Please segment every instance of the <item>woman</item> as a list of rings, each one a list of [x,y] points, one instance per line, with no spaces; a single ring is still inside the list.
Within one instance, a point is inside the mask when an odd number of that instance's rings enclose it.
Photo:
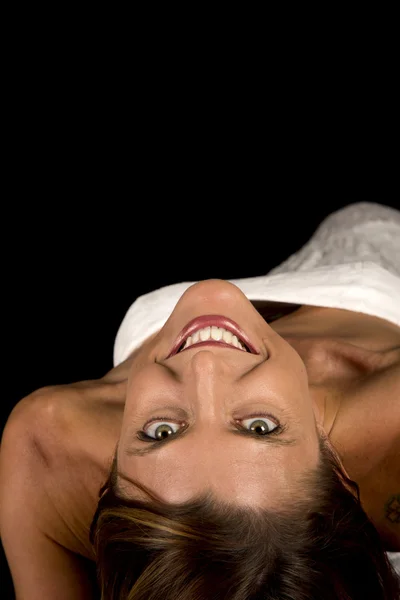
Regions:
[[[400,549],[399,515],[400,495],[400,213],[390,207],[360,202],[328,216],[305,247],[266,276],[231,281],[211,280],[172,285],[138,298],[127,312],[115,340],[113,369],[99,380],[41,389],[19,402],[11,414],[3,434],[0,461],[0,528],[18,599],[97,597],[90,566],[97,565],[97,582],[103,598],[188,600],[203,599],[397,599],[400,582],[394,570]]]

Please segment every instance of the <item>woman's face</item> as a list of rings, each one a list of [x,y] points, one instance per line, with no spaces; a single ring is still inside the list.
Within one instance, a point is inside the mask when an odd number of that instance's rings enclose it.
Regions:
[[[163,328],[134,354],[128,380],[126,400],[117,455],[119,472],[142,483],[169,504],[184,502],[209,489],[220,499],[237,504],[269,507],[278,506],[284,494],[293,490],[301,473],[318,465],[319,443],[316,422],[320,418],[316,404],[311,400],[305,366],[297,352],[266,323],[239,288],[227,281],[208,280],[193,285],[183,294]],[[135,489],[119,479],[119,484],[127,495],[135,496]],[[226,331],[236,331],[237,337],[248,347],[244,351]],[[140,429],[155,440],[142,441],[136,437]],[[179,351],[190,333],[192,344]],[[271,432],[278,427],[285,430],[275,435]],[[208,339],[210,334],[222,340]]]

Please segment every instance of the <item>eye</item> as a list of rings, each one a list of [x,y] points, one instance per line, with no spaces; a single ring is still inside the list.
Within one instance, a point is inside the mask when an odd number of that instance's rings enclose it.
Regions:
[[[279,434],[286,428],[280,425],[273,419],[266,415],[254,415],[245,419],[235,420],[239,427],[245,431],[250,435],[262,436]],[[142,430],[137,433],[137,437],[143,441],[147,441],[156,440],[161,441],[170,436],[175,435],[182,426],[170,421],[166,418],[158,417],[146,425]]]
[[[240,422],[244,424],[244,428],[247,429],[249,427],[248,431],[255,434],[262,435],[267,435],[279,429],[279,425],[271,419],[261,415],[245,419],[241,419]],[[250,425],[246,426],[246,421]]]
[[[171,435],[175,434],[179,427],[176,423],[171,423],[163,419],[159,419],[159,420],[151,422],[149,426],[144,430],[144,437],[148,439],[160,440],[165,438]],[[172,426],[176,427],[175,431]]]

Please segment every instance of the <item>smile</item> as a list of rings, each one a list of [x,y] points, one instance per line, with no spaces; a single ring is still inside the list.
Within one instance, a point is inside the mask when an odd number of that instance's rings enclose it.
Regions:
[[[196,345],[201,342],[205,342],[209,340],[214,341],[232,346],[241,350],[247,352],[246,347],[235,334],[228,330],[221,327],[210,326],[197,330],[194,334],[189,336],[178,351],[180,352],[193,345]]]
[[[254,354],[259,354],[247,336],[234,321],[222,316],[205,315],[194,319],[184,328],[178,337],[170,353],[167,358],[190,348],[206,345],[215,345],[228,347],[236,349],[242,352],[248,352]]]

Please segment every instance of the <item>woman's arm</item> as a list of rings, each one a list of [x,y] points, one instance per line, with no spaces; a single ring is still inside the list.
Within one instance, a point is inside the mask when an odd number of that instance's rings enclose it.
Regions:
[[[60,520],[60,516],[53,502],[45,456],[41,452],[40,444],[34,434],[33,415],[34,402],[22,401],[12,411],[2,435],[0,451],[0,535],[13,580],[17,600],[40,600],[53,598],[59,600],[88,600],[96,598],[96,593],[86,567],[86,559],[70,551],[54,539],[54,532]]]

